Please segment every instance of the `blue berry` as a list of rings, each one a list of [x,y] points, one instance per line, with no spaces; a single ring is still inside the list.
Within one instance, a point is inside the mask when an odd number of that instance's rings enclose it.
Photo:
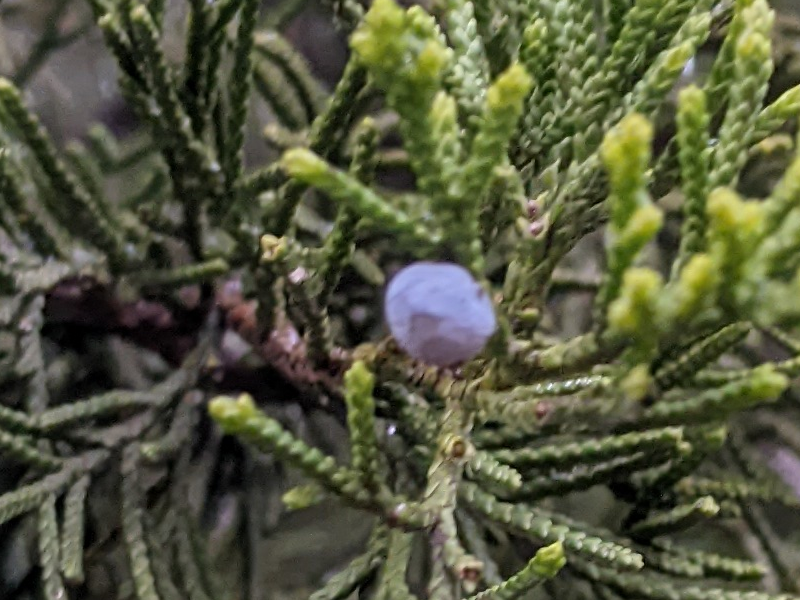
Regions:
[[[451,263],[417,262],[404,268],[393,277],[388,286],[385,298],[385,317],[391,332],[400,347],[413,358],[439,367],[452,367],[469,360],[480,352],[496,328],[496,319],[491,299],[487,293],[465,268]]]

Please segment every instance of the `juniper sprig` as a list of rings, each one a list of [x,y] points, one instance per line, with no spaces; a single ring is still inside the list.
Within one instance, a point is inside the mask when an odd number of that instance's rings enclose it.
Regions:
[[[452,0],[406,8],[392,0],[322,2],[347,51],[338,80],[326,83],[290,21],[316,12],[301,0],[264,4],[255,0],[186,1],[186,28],[174,26],[181,2],[108,0],[58,0],[39,38],[0,87],[0,597],[178,599],[246,598],[310,593],[313,600],[367,599],[498,600],[594,597],[657,600],[792,600],[800,597],[793,525],[799,514],[795,463],[800,452],[797,395],[790,380],[800,374],[800,149],[792,138],[800,112],[800,87],[786,67],[785,24],[765,0],[572,1]],[[137,119],[130,137],[93,125],[77,143],[50,135],[25,89],[49,56],[95,25],[117,68],[119,93]]]

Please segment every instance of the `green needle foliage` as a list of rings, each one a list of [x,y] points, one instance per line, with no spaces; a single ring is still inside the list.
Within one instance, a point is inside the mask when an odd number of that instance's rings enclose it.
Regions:
[[[769,469],[767,455],[800,458],[800,402],[790,380],[800,374],[800,157],[789,135],[800,113],[800,86],[787,89],[780,64],[772,64],[777,16],[765,0],[609,0],[452,0],[407,8],[392,0],[323,2],[350,51],[340,79],[329,89],[295,48],[285,23],[305,6],[296,0],[264,6],[257,0],[164,1],[73,0],[90,20],[70,34],[50,23],[17,72],[0,81],[0,598],[216,600],[310,595],[313,600],[492,600],[585,598],[647,600],[800,600],[798,475],[787,468]],[[492,297],[499,326],[480,356],[452,370],[424,364],[405,355],[380,324],[383,285],[399,267],[417,260],[447,260],[465,266]],[[121,140],[100,125],[62,149],[30,109],[24,88],[49,55],[95,28],[118,65],[119,89],[136,117],[137,133]],[[309,574],[304,588],[287,591],[261,573],[280,536],[311,514],[342,508],[358,511],[371,533],[360,538],[317,530],[300,544],[307,551],[328,540],[332,555],[283,567]],[[263,146],[273,151],[262,165],[250,160],[251,126],[265,114]],[[172,31],[171,4],[186,4],[186,30]],[[57,22],[72,6],[65,0],[49,15]],[[186,51],[167,51],[178,39]]]

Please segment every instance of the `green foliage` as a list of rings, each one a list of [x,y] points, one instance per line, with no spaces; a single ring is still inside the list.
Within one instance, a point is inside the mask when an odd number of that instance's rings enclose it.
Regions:
[[[143,600],[255,598],[261,539],[317,510],[343,505],[367,515],[372,533],[358,557],[336,548],[337,571],[310,595],[312,599],[440,600],[592,597],[661,600],[791,600],[799,594],[796,538],[781,531],[782,519],[797,519],[800,501],[757,449],[766,438],[783,452],[800,454],[799,404],[789,379],[800,374],[800,149],[778,164],[779,177],[758,175],[778,131],[800,115],[800,88],[776,89],[772,43],[776,15],[765,0],[537,1],[447,0],[427,9],[386,0],[331,2],[327,7],[352,52],[330,94],[284,32],[272,30],[300,6],[288,1],[262,16],[258,0],[189,0],[186,32],[167,32],[167,2],[89,0],[91,15],[118,67],[119,87],[138,119],[136,136],[120,140],[100,125],[62,150],[28,107],[23,88],[44,60],[70,37],[50,24],[15,76],[0,80],[0,461],[0,523],[12,541],[35,530],[34,565],[12,585],[0,567],[0,592],[10,597],[93,598],[99,554],[118,562],[113,596]],[[380,329],[380,288],[398,266],[420,259],[456,261],[469,269],[495,303],[499,329],[479,357],[455,369],[442,369],[413,361]],[[281,154],[256,166],[249,161],[248,128],[267,110],[266,143]],[[307,422],[322,413],[347,444],[319,443]],[[745,542],[717,552],[712,539],[724,530]],[[710,57],[694,82],[686,82],[685,65]],[[177,35],[186,45],[179,63],[165,47]],[[282,503],[265,501],[264,485],[271,485]],[[70,0],[57,3],[51,18],[60,19]]]

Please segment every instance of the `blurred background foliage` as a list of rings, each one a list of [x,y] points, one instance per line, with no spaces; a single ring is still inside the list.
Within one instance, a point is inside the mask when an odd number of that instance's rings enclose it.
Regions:
[[[205,486],[218,490],[209,507],[197,505],[185,507],[200,517],[208,533],[211,561],[232,581],[219,581],[216,598],[305,598],[325,575],[359,553],[372,526],[365,514],[330,504],[282,517],[281,494],[302,480],[266,456],[249,457],[242,471],[231,472],[235,463],[213,465],[218,456],[228,456],[220,438],[208,425],[197,443],[197,463],[189,475],[190,498],[205,498]],[[61,147],[84,141],[90,128],[99,122],[120,139],[123,148],[141,146],[136,118],[119,92],[116,62],[107,49],[84,0],[1,0],[0,5],[0,73],[24,89],[27,104]],[[121,335],[104,333],[102,300],[83,317],[94,324],[95,334],[73,339],[60,367],[69,370],[70,398],[108,386],[141,389],[167,370],[158,352],[141,354],[141,349]],[[334,29],[327,10],[315,2],[291,0],[281,3],[272,1],[262,3],[262,26],[279,27],[296,48],[306,56],[315,76],[331,90],[338,80],[347,57],[346,37]],[[86,534],[92,548],[87,554],[86,581],[76,597],[91,600],[132,597],[133,589],[119,583],[127,580],[127,558],[120,540],[118,477],[113,475],[95,482],[107,503],[93,502],[89,508],[89,529]],[[341,421],[319,411],[307,413],[293,402],[295,392],[274,373],[254,369],[245,383],[260,399],[273,395],[270,413],[287,423],[295,423],[302,437],[341,458],[347,451],[346,431]],[[0,599],[35,598],[38,581],[35,517],[0,525]],[[248,127],[247,163],[258,166],[280,155],[263,142],[261,131],[273,119],[265,103],[256,100],[251,108]],[[183,35],[189,4],[182,0],[169,0],[166,7],[164,49],[168,55],[179,61],[185,49]],[[14,462],[0,457],[0,494],[17,486],[22,472]],[[375,300],[371,289],[364,303],[349,307],[359,323],[380,319],[368,305]],[[244,495],[254,503],[255,522],[246,522],[232,496]],[[129,186],[139,187],[130,178],[144,177],[138,172],[111,182],[113,195]],[[244,554],[253,558],[252,566],[237,563]],[[66,330],[54,334],[69,337],[74,333]],[[250,532],[245,538],[236,537],[239,531]],[[249,546],[243,554],[241,544]]]

